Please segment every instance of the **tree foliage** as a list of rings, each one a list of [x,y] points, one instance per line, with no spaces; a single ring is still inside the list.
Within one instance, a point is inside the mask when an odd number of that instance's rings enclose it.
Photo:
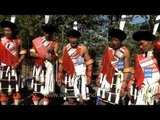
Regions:
[[[101,58],[105,44],[109,43],[108,42],[108,29],[111,28],[119,28],[119,23],[121,19],[121,15],[50,15],[49,23],[50,22],[57,26],[57,31],[54,37],[54,39],[58,41],[60,44],[60,53],[62,49],[62,47],[66,44],[67,44],[66,36],[66,32],[71,29],[73,28],[73,22],[76,21],[78,22],[78,30],[81,32],[82,36],[80,42],[86,45],[87,45],[91,52],[93,58],[94,57]],[[44,16],[46,15],[16,15],[16,19],[15,22],[17,25],[19,29],[19,37],[23,40],[24,46],[28,50],[31,46],[32,40],[37,37],[41,35],[41,30],[40,26],[44,21]],[[125,45],[128,46],[132,54],[133,57],[137,50],[135,43],[132,39],[132,33],[141,29],[144,29],[152,31],[154,26],[155,22],[156,15],[140,15],[139,17],[145,18],[145,22],[141,23],[132,24],[134,23],[132,23],[137,16],[138,15],[127,15],[126,23],[124,29],[124,30],[127,34],[127,38],[124,42]],[[0,21],[5,20],[10,20],[11,15],[0,15]],[[159,35],[159,32],[157,32],[157,35]],[[2,28],[1,31],[2,33]]]

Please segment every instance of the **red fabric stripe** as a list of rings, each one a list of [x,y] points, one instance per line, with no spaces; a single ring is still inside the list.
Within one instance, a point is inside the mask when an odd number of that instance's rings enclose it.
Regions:
[[[102,63],[102,72],[103,74],[107,74],[106,78],[109,83],[113,82],[112,81],[112,78],[114,74],[115,69],[114,68],[111,63],[111,62],[114,58],[113,53],[112,55],[112,50],[109,50],[109,48],[107,45],[106,47],[103,54]]]
[[[135,60],[135,78],[137,82],[136,82],[139,89],[141,89],[142,84],[144,80],[144,73],[140,65],[140,61],[144,61],[142,62],[149,60],[153,59],[152,60],[154,59],[152,58],[147,58],[143,57],[143,55],[142,54],[138,55],[137,53]],[[153,64],[145,67],[152,67],[153,68],[153,72],[157,72],[158,68],[156,63]]]
[[[139,55],[137,54],[135,58],[135,78],[137,82],[135,83],[137,83],[137,87],[140,89],[142,85],[144,78],[144,74],[140,66],[139,61],[139,57],[138,59]]]
[[[4,63],[8,66],[12,66],[14,64],[18,62],[18,57],[11,54],[10,51],[5,48],[4,46],[0,41],[0,61]]]
[[[67,47],[65,47],[63,54],[63,59],[62,57],[63,63],[62,64],[64,68],[65,68],[68,75],[73,75],[73,74],[75,71],[74,65],[71,58],[68,53]],[[75,54],[76,55],[80,55],[81,47],[80,49],[78,46],[77,51]]]
[[[34,47],[38,53],[40,57],[41,58],[36,58],[35,61],[36,64],[40,65],[44,65],[44,61],[46,56],[47,51],[46,47],[42,44],[42,38],[40,37],[37,38],[32,41]],[[56,41],[52,41],[51,44],[52,48],[53,47],[58,43]],[[57,58],[58,58],[55,54],[54,52],[51,56],[55,61]],[[38,49],[38,46],[42,46],[40,47]]]

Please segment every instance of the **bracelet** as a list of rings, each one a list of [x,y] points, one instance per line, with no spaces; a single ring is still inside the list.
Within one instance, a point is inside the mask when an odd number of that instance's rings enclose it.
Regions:
[[[22,62],[18,61],[17,64],[20,64]]]
[[[93,59],[89,59],[91,60],[86,61],[85,64],[88,65],[92,64],[93,63]]]
[[[132,81],[134,82],[136,80],[130,79],[129,82]]]
[[[121,87],[121,89],[125,89],[127,88]]]
[[[20,58],[18,62],[19,63],[21,63],[22,62],[24,58]]]
[[[126,82],[128,80],[122,80],[122,82]]]
[[[91,77],[92,75],[92,70],[88,70],[86,73],[87,78],[88,77]]]
[[[58,72],[58,75],[57,80],[62,80],[63,78],[63,73],[62,72]]]

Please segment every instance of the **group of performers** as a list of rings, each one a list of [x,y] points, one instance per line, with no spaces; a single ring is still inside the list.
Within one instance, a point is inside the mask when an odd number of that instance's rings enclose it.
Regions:
[[[84,44],[80,44],[81,33],[77,30],[69,30],[66,34],[68,44],[63,47],[62,53],[58,54],[59,48],[59,44],[56,40],[52,39],[56,29],[51,23],[43,24],[41,27],[43,35],[32,40],[32,48],[28,50],[23,49],[22,40],[18,36],[18,29],[15,23],[7,21],[2,21],[0,24],[3,29],[3,34],[0,39],[0,99],[1,105],[7,105],[10,100],[14,100],[14,105],[19,105],[22,98],[21,91],[23,88],[21,77],[22,67],[23,62],[27,53],[33,58],[35,64],[33,65],[32,78],[30,85],[33,91],[32,100],[34,105],[47,105],[50,103],[52,95],[55,94],[55,86],[64,86],[63,97],[64,101],[63,105],[87,105],[87,101],[91,99],[90,95],[90,87],[92,80],[94,60],[90,56],[88,48]],[[119,29],[109,29],[108,36],[109,43],[105,47],[103,54],[101,65],[99,69],[98,76],[96,80],[97,89],[96,94],[96,105],[106,105],[110,104],[117,105],[121,104],[125,97],[129,97],[128,105],[154,105],[159,102],[160,84],[160,40],[156,40],[156,36],[148,31],[138,31],[133,34],[133,38],[137,43],[139,50],[135,57],[134,66],[130,66],[130,50],[122,42],[126,39],[126,33]]]

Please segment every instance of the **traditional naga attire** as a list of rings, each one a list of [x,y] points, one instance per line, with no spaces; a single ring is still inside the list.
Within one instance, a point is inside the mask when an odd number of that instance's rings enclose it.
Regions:
[[[42,104],[47,105],[48,103],[48,98],[53,96],[54,92],[55,83],[56,73],[56,68],[55,70],[56,64],[56,60],[58,56],[54,53],[56,52],[49,53],[53,59],[53,61],[52,62],[48,60],[45,59],[46,55],[47,52],[51,52],[49,51],[47,51],[47,47],[53,47],[53,49],[55,45],[58,44],[57,42],[53,40],[54,41],[48,41],[44,38],[46,37],[38,37],[32,41],[33,45],[33,47],[34,48],[30,49],[31,54],[35,52],[39,54],[39,58],[35,58],[35,64],[33,70],[33,78],[31,84],[31,88],[33,88],[33,92],[34,94],[32,99],[35,105],[37,105],[40,99],[40,96],[37,95],[39,94],[44,96],[44,103]]]
[[[79,46],[76,48],[72,48],[70,44],[68,44],[64,49],[62,59],[59,59],[59,63],[62,64],[63,67],[66,73],[65,76],[64,76],[62,72],[59,72],[58,75],[58,80],[62,80],[64,78],[65,87],[64,94],[64,100],[66,100],[70,98],[80,100],[80,98],[81,96],[83,100],[87,100],[86,101],[90,99],[89,93],[89,89],[86,83],[87,83],[87,77],[91,77],[92,73],[92,71],[91,70],[87,70],[87,65],[89,65],[93,63],[93,60],[91,59],[87,61],[85,61],[83,57],[80,55],[81,49],[81,45],[77,45]]]
[[[102,70],[99,75],[100,81],[100,87],[98,88],[97,95],[100,98],[96,98],[101,100],[107,102],[111,104],[119,104],[120,94],[121,87],[123,80],[123,73],[124,69],[126,71],[124,67],[124,55],[126,50],[128,50],[125,46],[118,49],[119,50],[114,50],[114,49],[108,46],[106,46],[103,57],[102,62]],[[98,106],[98,103],[97,104]]]
[[[124,55],[127,50],[128,52],[128,50],[125,46],[121,46],[119,49],[115,50],[111,47],[110,46],[106,46],[106,47],[103,54],[102,62],[102,66],[101,71],[99,71],[98,79],[100,79],[100,86],[97,91],[97,98],[96,105],[99,105],[100,101],[101,101],[112,104],[119,104],[120,94],[120,92],[123,80],[124,80],[123,75],[123,70],[125,70],[126,69],[124,63]],[[118,29],[110,29],[109,32],[109,36],[112,38],[116,38],[120,40],[121,43],[126,37],[126,34],[122,31]]]
[[[5,94],[1,94],[1,100],[2,104],[8,101],[8,99],[7,94],[11,94],[13,91],[14,89],[15,93],[13,95],[14,100],[16,101],[18,98],[18,101],[21,97],[19,91],[19,90],[21,86],[21,80],[20,67],[16,69],[12,69],[12,66],[18,62],[20,55],[22,55],[26,54],[26,50],[23,50],[19,51],[19,48],[18,39],[9,39],[5,37],[2,37],[0,41],[0,91]],[[19,103],[14,103],[17,104]]]
[[[23,49],[18,41],[19,41],[17,37],[15,36],[18,34],[17,27],[14,23],[7,21],[3,21],[0,23],[2,28],[9,28],[12,30],[13,34],[12,33],[12,38],[2,37],[0,40],[0,89],[1,93],[0,100],[2,105],[6,105],[8,102],[9,96],[7,95],[11,95],[13,93],[14,104],[17,105],[19,104],[19,100],[21,99],[20,91],[19,91],[22,86],[23,88],[23,85],[21,85],[21,79],[20,74],[21,65],[23,62],[24,57],[20,58],[22,54],[23,55],[26,54],[26,50]],[[18,66],[18,68],[14,69],[13,68],[13,67],[16,63]]]
[[[160,77],[160,73],[158,65],[153,55],[154,50],[150,50],[143,54],[137,54],[135,58],[135,83],[130,89],[130,93],[133,97],[134,95],[133,99],[130,104],[135,105],[154,105],[154,102],[158,102],[157,95],[159,94],[160,88],[159,81]],[[145,31],[143,32],[138,32],[133,35],[133,39],[137,40],[135,41],[144,40],[152,41],[156,38],[152,34]]]

